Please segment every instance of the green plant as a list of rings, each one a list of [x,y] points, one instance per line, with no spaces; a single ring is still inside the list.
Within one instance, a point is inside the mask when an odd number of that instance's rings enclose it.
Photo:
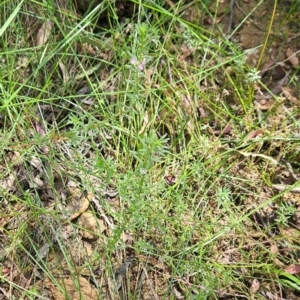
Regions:
[[[297,295],[297,277],[278,270],[278,265],[284,266],[296,262],[299,237],[272,235],[258,224],[252,216],[264,209],[277,211],[272,225],[284,232],[297,209],[283,201],[291,185],[278,192],[272,184],[281,172],[296,176],[298,167],[297,106],[275,99],[276,107],[263,112],[253,104],[255,94],[261,87],[260,69],[247,66],[245,52],[235,40],[243,27],[248,26],[263,1],[256,3],[241,17],[236,13],[240,21],[229,36],[221,31],[227,26],[217,10],[212,13],[211,2],[130,1],[123,4],[106,0],[93,7],[88,7],[82,16],[72,11],[69,4],[31,1],[25,2],[7,1],[0,6],[1,34],[0,91],[1,95],[0,120],[0,186],[1,190],[0,227],[2,242],[0,251],[1,293],[8,293],[11,298],[45,299],[44,288],[63,297],[100,298],[140,299],[144,294],[156,299],[214,299],[236,297],[264,297],[264,292],[290,289]],[[252,295],[249,287],[253,278],[259,278],[261,289]],[[267,51],[268,41],[272,34],[271,25],[267,32],[261,58]],[[197,19],[186,19],[185,11],[197,12]],[[283,156],[288,163],[287,170],[278,163]],[[293,3],[291,13],[280,22],[286,23],[296,7]],[[298,83],[296,71],[290,83]],[[37,45],[37,31],[43,36]]]

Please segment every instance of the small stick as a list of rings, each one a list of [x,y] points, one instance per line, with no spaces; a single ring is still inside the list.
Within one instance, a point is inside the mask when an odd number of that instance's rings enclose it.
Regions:
[[[230,3],[229,10],[230,8],[230,14],[228,28],[228,33],[229,35],[232,31],[232,27],[234,12],[234,8],[235,0],[231,0]]]
[[[300,193],[300,187],[296,187],[291,189],[288,188],[290,188],[290,185],[278,184],[272,184],[272,187],[276,189],[276,190],[283,191],[287,189],[289,189],[288,192],[289,190],[289,192]]]
[[[283,161],[286,165],[290,174],[296,182],[297,181],[299,180],[292,167],[290,163],[287,161],[283,159]]]

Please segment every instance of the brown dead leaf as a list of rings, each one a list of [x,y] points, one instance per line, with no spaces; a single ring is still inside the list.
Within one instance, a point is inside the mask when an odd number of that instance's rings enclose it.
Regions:
[[[1,179],[0,180],[0,188],[4,190],[14,190],[15,188],[15,175],[12,173],[7,176]]]
[[[251,284],[250,289],[250,293],[252,294],[256,293],[259,289],[260,288],[260,284],[258,280],[256,279],[254,279]]]
[[[288,48],[286,51],[286,55],[288,59],[292,66],[296,68],[297,66],[298,68],[299,63],[298,59],[296,55],[298,53],[294,52],[291,48]]]
[[[44,137],[46,135],[45,131],[42,126],[41,123],[40,123],[36,121],[32,123],[34,124],[33,125],[37,133],[42,137]]]
[[[224,17],[224,14],[221,15],[214,18],[213,17],[209,17],[205,18],[204,22],[209,25],[212,25],[220,23]]]
[[[182,222],[183,226],[186,227],[193,227],[195,223],[193,219],[193,214],[191,212],[187,212],[183,217]]]
[[[271,59],[270,59],[266,62],[265,62],[261,69],[261,70],[259,74],[261,77],[275,64],[275,60]]]
[[[42,137],[44,137],[46,135],[45,131],[42,126],[39,122],[36,121],[32,123],[36,132]],[[44,146],[43,149],[43,153],[46,155],[48,155],[50,151],[49,147],[48,146]]]
[[[50,290],[54,299],[55,300],[65,300],[65,296],[61,293],[51,281],[47,278],[43,283],[43,285],[41,281],[38,285],[39,288],[42,288],[42,285],[49,290]]]
[[[259,129],[256,130],[254,130],[249,133],[246,139],[247,140],[254,138],[258,136],[264,135],[262,134],[264,133],[263,130]]]
[[[203,107],[199,107],[197,108],[199,116],[201,119],[204,119],[208,117],[208,115]]]
[[[68,294],[73,300],[88,299],[92,300],[93,299],[97,299],[97,293],[96,291],[84,277],[79,277],[80,291],[82,295],[82,297],[80,294],[78,290],[77,284],[74,283],[73,279],[69,278],[64,281]]]
[[[63,77],[63,81],[64,83],[68,82],[69,78],[68,70],[67,69],[65,65],[61,62],[59,62],[59,66]]]
[[[273,85],[273,87],[269,87],[271,92],[275,95],[277,95],[282,91],[282,87],[283,87],[288,83],[289,79],[289,77],[290,71],[288,71],[281,79],[277,81],[275,85],[271,84]]]
[[[284,271],[290,274],[299,274],[300,272],[300,265],[290,264],[292,265],[290,265],[284,269]]]
[[[256,104],[257,108],[264,111],[264,110],[268,110],[273,106],[274,102],[273,100],[268,100],[262,99],[259,101],[255,101],[255,106]]]
[[[15,166],[21,166],[23,163],[23,158],[20,153],[21,152],[15,151],[8,153],[9,159],[10,162]]]
[[[280,253],[279,252],[278,246],[274,243],[275,244],[271,244],[270,249],[271,253],[276,254]]]
[[[36,46],[41,46],[45,44],[48,40],[50,36],[53,25],[53,24],[51,21],[47,20],[47,21],[43,23],[41,27],[39,28],[36,39]]]
[[[175,184],[177,180],[175,175],[171,173],[165,176],[165,182],[170,185],[171,185]]]
[[[67,203],[66,211],[68,211],[70,215],[69,219],[70,221],[76,218],[88,209],[89,205],[93,198],[93,193],[89,192],[86,194],[76,187],[76,183],[69,181],[68,183],[67,190],[70,195],[68,198]]]
[[[78,280],[80,282],[73,282],[76,281],[72,278],[68,278],[64,279],[58,282],[65,288],[67,294],[70,299],[75,300],[85,299],[94,300],[98,299],[97,294],[97,292],[84,277],[79,277]],[[65,297],[48,278],[44,282],[44,286],[51,291],[52,295],[55,300],[63,300],[67,299]],[[79,287],[78,286],[79,283]]]
[[[35,176],[37,177],[34,177],[32,181],[29,182],[30,189],[31,188],[37,188],[35,189],[43,188],[45,185],[43,181],[41,180],[39,176]]]
[[[76,218],[81,214],[88,209],[89,205],[90,202],[93,196],[90,192],[87,196],[82,196],[77,202],[75,199],[76,203],[75,206],[74,206],[76,210],[70,217],[69,220],[72,220]]]
[[[97,54],[97,50],[96,52],[97,47],[96,45],[96,49],[92,44],[95,44],[92,39],[86,38],[85,40],[86,42],[79,44],[79,47],[78,47],[80,51],[78,51],[82,54],[90,56],[96,56]]]
[[[3,233],[5,225],[8,224],[9,220],[10,222],[11,216],[6,216],[5,214],[2,216],[0,216],[0,233]],[[3,252],[6,256],[6,251],[4,249],[0,249],[0,260],[2,257]]]
[[[42,173],[43,171],[43,165],[42,161],[38,158],[39,157],[33,156],[30,161],[30,164],[40,172]]]
[[[300,102],[297,97],[296,97],[292,95],[293,91],[293,89],[288,87],[281,87],[281,89],[284,95],[288,100],[297,105],[299,105],[300,103]]]
[[[102,233],[106,228],[102,220],[98,220],[92,212],[85,212],[80,215],[80,216],[78,220],[78,225],[83,229],[80,232],[81,236],[87,239],[95,239],[98,237],[97,232],[101,232]]]
[[[43,147],[43,154],[48,155],[50,151],[50,150],[48,146],[44,146],[46,147]]]
[[[194,53],[195,50],[183,44],[180,49],[181,50],[183,54],[179,56],[179,60],[183,62],[193,53]]]

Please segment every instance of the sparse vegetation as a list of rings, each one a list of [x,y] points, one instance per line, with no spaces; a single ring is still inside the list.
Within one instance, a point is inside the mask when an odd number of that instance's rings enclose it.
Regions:
[[[70,1],[11,1],[1,3],[0,90],[1,151],[0,156],[0,299],[298,299],[300,291],[299,236],[299,179],[300,169],[298,77],[299,33],[292,27],[299,14],[298,5],[269,1],[229,1],[152,1],[98,1],[89,6]]]

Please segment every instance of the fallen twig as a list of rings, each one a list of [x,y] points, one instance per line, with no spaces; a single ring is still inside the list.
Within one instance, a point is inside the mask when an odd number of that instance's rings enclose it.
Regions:
[[[290,192],[299,193],[300,193],[300,187],[290,188],[291,187],[290,185],[278,184],[272,184],[272,187],[280,191],[284,191],[286,190]]]
[[[228,33],[229,35],[232,31],[232,27],[234,14],[234,8],[235,0],[231,0],[230,3],[230,14],[228,28]]]

